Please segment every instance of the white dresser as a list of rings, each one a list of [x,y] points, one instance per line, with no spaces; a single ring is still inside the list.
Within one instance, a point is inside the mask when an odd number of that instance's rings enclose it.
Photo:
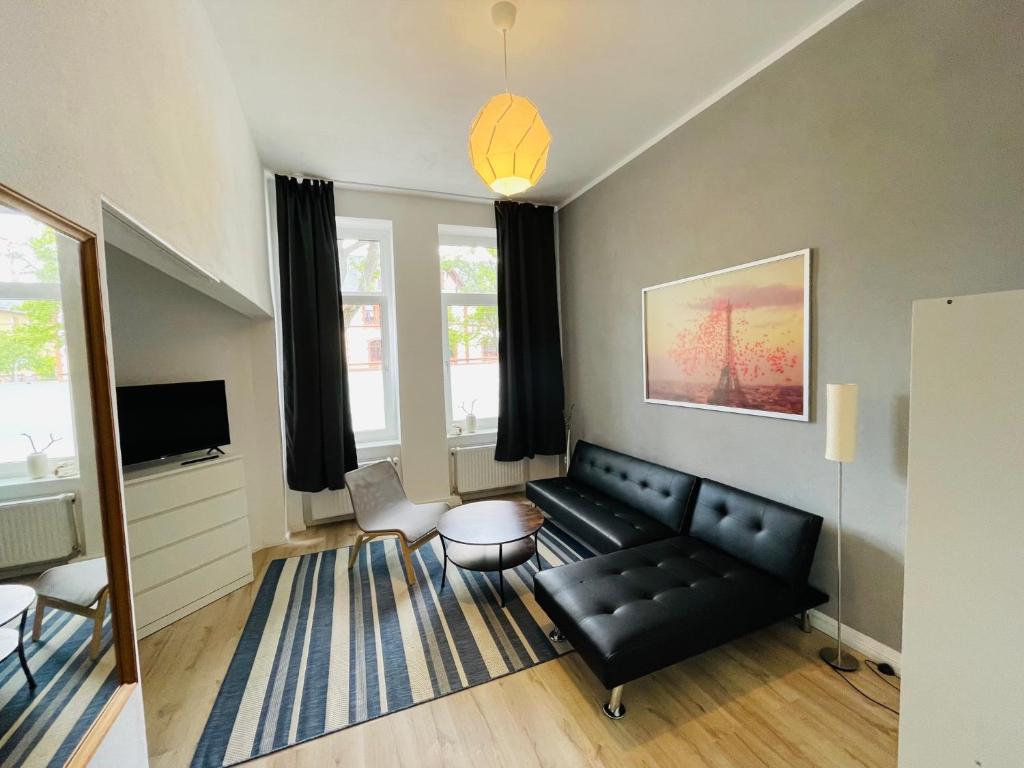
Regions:
[[[191,613],[253,580],[252,562],[245,490],[245,470],[242,456],[232,455],[183,467],[178,463],[129,471],[125,474],[125,503],[137,634],[142,638]]]

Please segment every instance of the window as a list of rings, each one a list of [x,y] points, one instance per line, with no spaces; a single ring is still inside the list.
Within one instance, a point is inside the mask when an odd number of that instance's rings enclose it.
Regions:
[[[344,323],[350,402],[357,443],[363,445],[376,442],[397,441],[399,437],[394,332],[393,295],[393,264],[390,221],[362,220],[338,217],[340,274],[343,298],[342,310]]]
[[[497,426],[499,381],[498,373],[497,254],[495,230],[486,228],[443,226],[439,228],[440,277],[443,308],[446,409],[449,424],[464,426],[466,414],[476,414],[478,430]]]
[[[0,404],[0,475],[21,475],[25,473],[25,457],[35,448],[41,450],[53,439],[57,441],[47,449],[52,465],[75,458],[75,438],[63,312],[61,298],[58,253],[58,232],[22,213],[0,206]]]

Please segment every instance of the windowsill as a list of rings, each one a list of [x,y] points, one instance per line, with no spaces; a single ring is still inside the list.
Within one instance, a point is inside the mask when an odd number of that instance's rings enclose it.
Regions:
[[[0,478],[0,500],[11,500],[33,495],[52,493],[59,493],[77,490],[80,484],[80,475],[75,475],[59,477],[49,476],[37,479],[33,479],[26,476],[10,476]]]
[[[497,433],[497,426],[490,428],[481,428],[472,433],[449,433],[447,437],[449,445],[470,445],[474,443],[486,444],[492,442]]]
[[[356,446],[357,452],[367,449],[389,448],[400,446],[400,441],[395,439],[387,439],[387,440],[360,442],[357,441]]]

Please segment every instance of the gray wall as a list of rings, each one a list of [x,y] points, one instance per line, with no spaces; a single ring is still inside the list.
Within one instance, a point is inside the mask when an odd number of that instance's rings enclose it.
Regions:
[[[985,292],[1024,286],[1024,50],[1024,3],[1014,0],[967,3],[950,0],[867,0],[559,212],[561,273],[568,397],[577,407],[576,435],[716,479],[822,514],[827,519],[811,580],[833,592],[835,561],[834,501],[836,465],[823,459],[825,382],[851,381],[862,387],[859,459],[846,469],[844,623],[898,650],[901,634],[911,302],[916,298]],[[812,344],[812,421],[804,423],[643,403],[640,313],[642,287],[803,248],[814,248]]]

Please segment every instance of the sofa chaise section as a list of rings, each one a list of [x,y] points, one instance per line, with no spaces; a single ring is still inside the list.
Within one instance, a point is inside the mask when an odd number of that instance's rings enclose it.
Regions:
[[[535,575],[535,597],[557,628],[553,637],[568,640],[602,683],[613,692],[604,712],[613,717],[621,717],[625,710],[621,703],[622,686],[630,681],[826,602],[827,596],[806,583],[822,522],[820,517],[713,481],[702,480],[684,534],[544,571]]]

